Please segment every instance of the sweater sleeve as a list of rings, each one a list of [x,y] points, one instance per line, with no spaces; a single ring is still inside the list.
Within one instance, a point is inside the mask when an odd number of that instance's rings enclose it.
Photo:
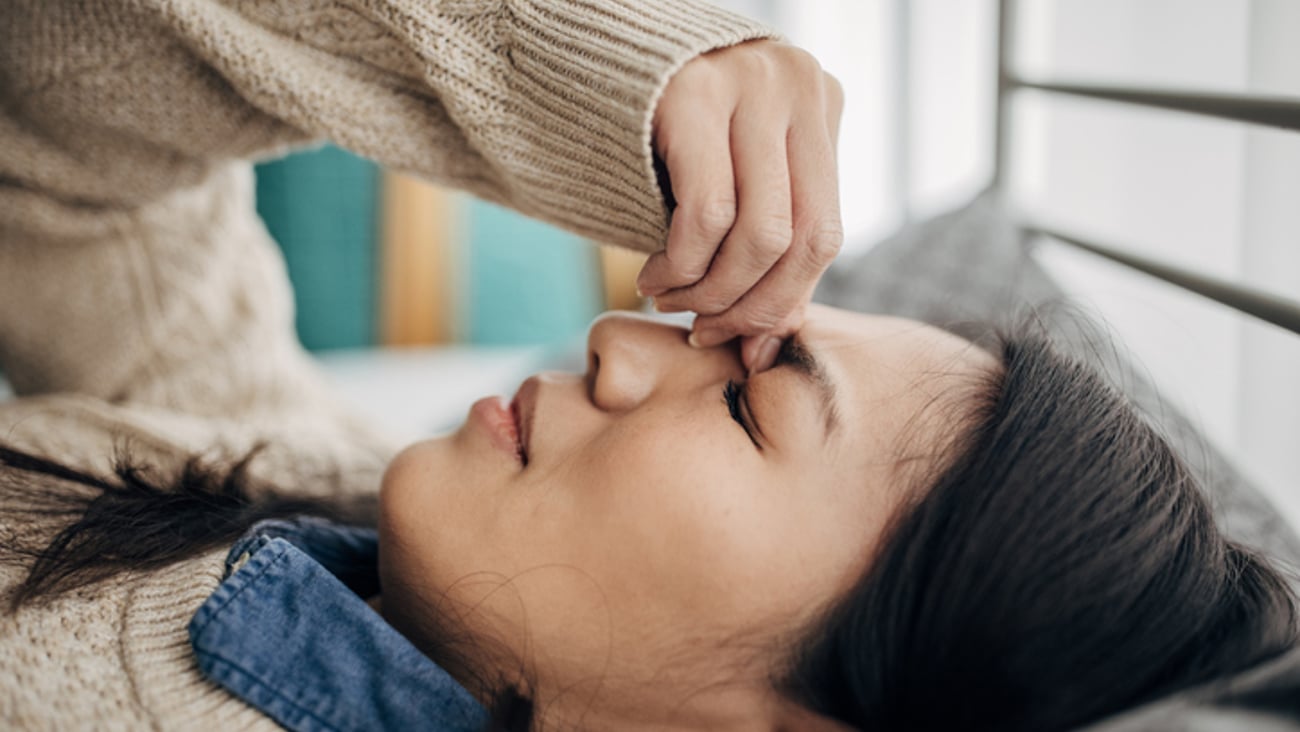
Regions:
[[[78,200],[130,204],[188,183],[220,159],[264,156],[306,139],[325,138],[381,163],[460,188],[599,241],[650,251],[663,245],[668,218],[654,169],[649,128],[656,101],[671,74],[688,60],[711,49],[776,35],[764,26],[694,0],[143,0],[134,4],[89,0],[46,0],[60,6],[75,6],[97,26],[86,31],[99,42],[100,65],[71,76],[63,59],[47,74],[28,74],[28,80],[49,77],[24,107],[37,116],[55,106],[60,129],[74,131],[61,142],[70,159],[100,163],[73,171],[89,178],[76,184]],[[67,13],[39,12],[62,17],[64,34],[76,35]]]
[[[652,250],[662,245],[668,220],[652,164],[650,124],[655,102],[671,74],[689,59],[708,50],[774,34],[763,26],[692,0],[488,0],[431,2],[427,0],[280,0],[239,3],[237,11],[209,0],[169,3],[172,23],[190,47],[261,111],[389,165],[423,174],[601,241]]]
[[[759,25],[693,0],[8,0],[0,5],[0,364],[18,396],[63,391],[205,415],[274,415],[311,403],[333,416],[328,390],[294,337],[292,303],[282,261],[254,212],[250,160],[325,137],[373,159],[468,191],[600,241],[652,251],[665,241],[667,215],[654,171],[649,125],[658,96],[674,70],[701,52],[773,33]]]

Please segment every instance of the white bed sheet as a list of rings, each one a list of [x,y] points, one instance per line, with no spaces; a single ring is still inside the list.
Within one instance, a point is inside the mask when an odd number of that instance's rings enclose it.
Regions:
[[[497,347],[447,346],[422,348],[379,348],[338,350],[316,354],[316,361],[342,397],[363,415],[399,438],[412,441],[456,428],[465,418],[470,405],[479,398],[493,394],[511,395],[525,377],[540,370],[558,367],[569,354],[568,350],[541,346]],[[0,374],[0,402],[14,397],[12,388]]]
[[[539,346],[501,347],[465,346],[340,350],[317,354],[316,358],[329,380],[342,396],[364,416],[404,441],[412,441],[454,429],[463,422],[471,405],[479,398],[494,394],[511,395],[527,376],[540,370],[558,367],[568,353],[565,349]]]

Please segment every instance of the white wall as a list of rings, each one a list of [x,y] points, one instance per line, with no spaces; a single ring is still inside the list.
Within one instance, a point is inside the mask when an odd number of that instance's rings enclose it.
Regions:
[[[1300,338],[1250,320],[1243,320],[1241,339],[1241,377],[1238,387],[1238,448],[1243,460],[1300,522]],[[1242,195],[1244,232],[1240,274],[1251,281],[1300,299],[1300,134],[1253,128],[1246,133],[1244,166],[1247,173]],[[1250,31],[1249,89],[1258,92],[1300,96],[1300,4],[1292,0],[1254,0]]]

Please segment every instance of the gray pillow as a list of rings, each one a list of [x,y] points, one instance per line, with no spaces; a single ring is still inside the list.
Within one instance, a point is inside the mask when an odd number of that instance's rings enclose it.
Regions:
[[[1160,400],[1151,382],[1119,349],[1109,348],[1100,328],[1070,307],[1061,289],[1034,260],[1025,241],[996,196],[987,192],[958,210],[910,226],[857,257],[839,260],[824,278],[813,299],[850,310],[897,315],[921,320],[976,339],[992,324],[1009,323],[1032,312],[1067,351],[1103,370],[1180,452],[1204,486],[1227,535],[1294,566],[1300,563],[1300,540],[1269,500],[1207,442],[1191,422]],[[1236,677],[1184,692],[1090,727],[1093,732],[1271,730],[1300,731],[1300,648]]]
[[[850,310],[892,314],[921,320],[977,340],[989,327],[1034,313],[1066,350],[1104,371],[1181,453],[1204,484],[1228,535],[1293,564],[1300,564],[1300,539],[1267,498],[1206,441],[1193,424],[1161,400],[1148,378],[1106,340],[1102,330],[1077,310],[1072,310],[1062,290],[1035,261],[1012,220],[994,196],[986,193],[958,210],[910,226],[857,257],[838,261],[824,278],[815,295],[815,300]]]

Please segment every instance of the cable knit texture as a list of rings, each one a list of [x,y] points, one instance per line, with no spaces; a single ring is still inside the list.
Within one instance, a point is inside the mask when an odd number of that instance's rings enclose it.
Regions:
[[[766,27],[691,0],[8,0],[0,6],[0,366],[19,398],[0,404],[0,439],[89,469],[106,470],[114,444],[129,443],[139,457],[167,471],[189,450],[235,456],[262,438],[273,445],[251,465],[255,477],[311,494],[374,490],[397,445],[341,407],[294,336],[292,302],[282,260],[254,211],[252,160],[326,138],[387,165],[455,186],[599,241],[650,251],[663,246],[668,218],[655,176],[649,124],[658,97],[674,70],[701,52],[775,34]],[[220,581],[221,550],[161,572],[122,577],[0,619],[0,727],[19,729],[274,728],[274,724],[198,676],[184,630],[190,615]],[[0,547],[24,532],[48,533],[56,527],[0,525]],[[13,588],[25,567],[0,563],[0,587]]]

